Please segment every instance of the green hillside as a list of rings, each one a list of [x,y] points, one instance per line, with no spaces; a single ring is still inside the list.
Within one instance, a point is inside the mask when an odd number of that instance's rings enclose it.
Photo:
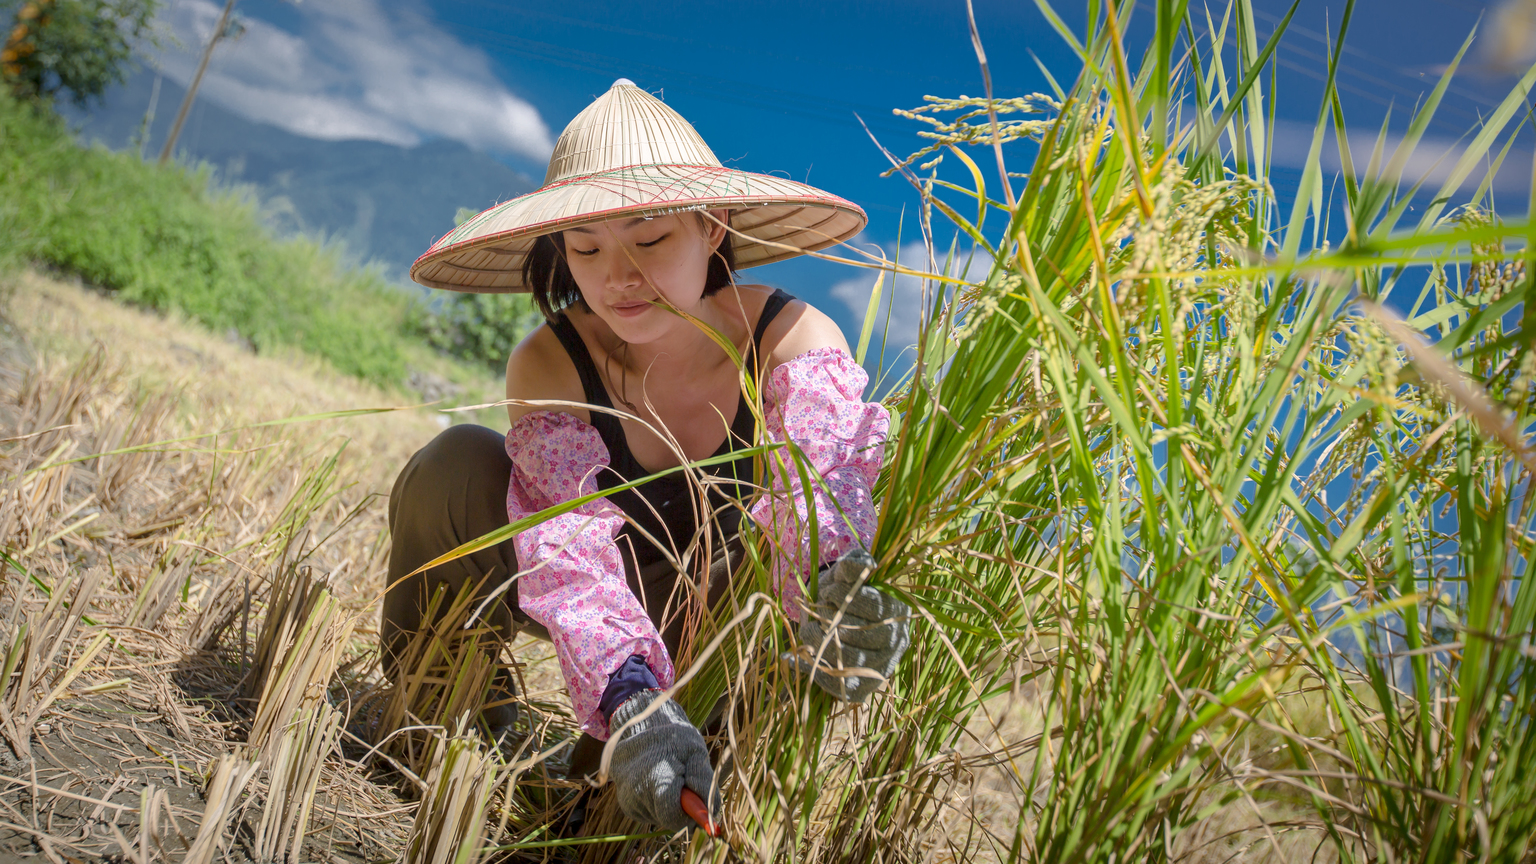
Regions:
[[[491,157],[453,140],[439,139],[412,148],[371,141],[331,141],[302,137],[267,124],[249,121],[205,98],[195,103],[177,147],[182,159],[210,163],[223,181],[253,184],[264,205],[264,218],[283,234],[319,235],[342,241],[359,260],[383,262],[400,281],[413,259],[453,226],[454,215],[460,208],[483,209],[533,189],[536,182]],[[139,71],[85,112],[63,107],[82,142],[102,142],[114,150],[141,146],[151,157],[159,151],[185,90],[171,79],[162,79],[158,98],[152,99],[154,73]],[[146,112],[152,102],[157,106],[145,141],[140,144]]]
[[[469,350],[459,329],[465,317],[453,302],[441,316],[390,283],[379,269],[349,264],[338,247],[303,238],[277,239],[265,223],[248,188],[215,185],[206,167],[161,169],[131,153],[79,146],[63,120],[51,112],[0,97],[0,267],[32,262],[74,274],[133,303],[160,310],[176,310],[221,333],[236,334],[261,353],[289,345],[326,359],[342,372],[397,389],[415,369],[443,366],[437,351],[472,355],[481,370],[496,364],[483,359],[479,334]],[[442,369],[448,377],[483,376],[467,368]],[[509,344],[516,332],[502,332],[498,344]]]

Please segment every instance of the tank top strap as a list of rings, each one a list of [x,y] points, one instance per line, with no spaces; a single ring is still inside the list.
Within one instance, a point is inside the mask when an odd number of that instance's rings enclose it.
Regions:
[[[765,302],[753,333],[749,368],[756,379],[759,368],[758,357],[763,336],[772,322],[783,310],[790,303],[798,299],[781,289],[775,289],[774,293]]]
[[[565,314],[561,313],[556,319],[550,322],[550,326],[575,366],[583,386],[585,403],[612,409],[612,403],[590,352],[583,339]],[[623,441],[622,428],[615,416],[603,412],[591,411],[589,420],[590,424],[597,429],[612,451],[616,441]]]
[[[765,303],[753,334],[753,345],[755,349],[760,346],[762,338],[768,327],[783,309],[796,298],[781,289],[776,289]]]

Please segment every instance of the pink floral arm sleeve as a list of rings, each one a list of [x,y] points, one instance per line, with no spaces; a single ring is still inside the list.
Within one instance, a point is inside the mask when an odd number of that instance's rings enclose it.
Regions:
[[[547,627],[582,730],[604,741],[609,736],[606,721],[598,707],[609,678],[632,654],[643,657],[662,687],[670,687],[675,676],[672,663],[659,633],[628,585],[620,551],[614,539],[625,524],[619,510],[605,499],[598,499],[519,533],[514,540],[521,575],[517,583],[519,606],[529,617]],[[506,449],[513,463],[507,498],[508,518],[513,521],[598,490],[595,473],[609,465],[610,456],[596,428],[568,414],[536,411],[520,418],[507,434]]]
[[[785,610],[792,619],[799,621],[801,590],[795,578],[837,558],[855,546],[870,547],[878,520],[871,491],[881,466],[890,417],[882,405],[862,401],[868,375],[845,350],[827,347],[811,350],[774,369],[764,388],[766,439],[772,442],[793,441],[807,458],[811,490],[803,489],[799,471],[786,451],[769,458],[767,492],[751,507],[750,514],[772,541],[775,552],[773,570]],[[816,535],[819,561],[811,561],[810,508],[816,513]]]

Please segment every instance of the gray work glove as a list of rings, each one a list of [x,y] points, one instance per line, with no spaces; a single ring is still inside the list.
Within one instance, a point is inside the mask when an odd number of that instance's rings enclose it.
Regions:
[[[909,606],[864,583],[878,564],[865,550],[854,548],[823,570],[818,579],[818,598],[798,628],[803,648],[820,659],[812,681],[839,700],[861,703],[893,673],[910,642]],[[832,671],[857,668],[872,670],[882,678]],[[810,662],[802,656],[796,660],[801,672],[811,672]],[[836,634],[829,638],[827,629],[836,621]]]
[[[620,807],[627,816],[636,821],[674,831],[695,826],[694,822],[681,808],[681,792],[686,785],[708,803],[712,817],[718,824],[722,808],[720,792],[714,780],[708,753],[702,736],[676,702],[668,701],[657,710],[624,731],[614,746],[609,773],[615,784]],[[662,693],[658,690],[646,690],[635,694],[614,711],[609,721],[610,729],[617,733],[627,721],[649,707]]]

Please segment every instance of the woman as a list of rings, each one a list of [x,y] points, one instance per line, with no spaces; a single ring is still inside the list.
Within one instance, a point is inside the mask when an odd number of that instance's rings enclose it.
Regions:
[[[530,290],[548,320],[514,349],[507,368],[510,430],[504,439],[484,427],[454,426],[414,456],[398,479],[389,505],[393,548],[382,630],[388,658],[421,626],[421,607],[436,585],[478,584],[483,594],[516,575],[515,589],[488,617],[505,635],[520,627],[552,641],[585,736],[572,756],[572,776],[586,777],[610,732],[623,729],[609,768],[622,809],[634,819],[674,830],[691,824],[678,805],[684,785],[721,807],[702,734],[667,700],[636,721],[671,683],[686,619],[722,593],[732,568],[731,550],[743,508],[774,542],[774,568],[784,605],[822,665],[813,670],[818,684],[839,698],[861,701],[894,667],[907,643],[906,607],[861,582],[874,564],[865,553],[876,524],[871,492],[889,422],[883,407],[861,401],[866,379],[833,321],[806,304],[766,287],[734,284],[733,271],[839,242],[863,228],[864,213],[844,200],[791,181],[723,168],[685,119],[623,78],[561,133],[543,188],[486,211],[443,239],[416,262],[411,276],[429,287],[477,291]],[[816,474],[806,491],[795,468],[770,470],[754,500],[752,458],[725,459],[702,474],[704,494],[680,472],[592,501],[519,534],[514,541],[407,579],[404,574],[461,543],[545,508],[684,464],[750,447],[757,439],[795,442]],[[807,614],[798,584],[827,562],[837,562]],[[760,430],[743,394],[743,374],[762,383],[765,429]],[[810,512],[815,508],[819,561],[811,562]],[[746,361],[740,369],[717,339],[726,339]],[[838,632],[827,639],[822,627],[840,612]]]

